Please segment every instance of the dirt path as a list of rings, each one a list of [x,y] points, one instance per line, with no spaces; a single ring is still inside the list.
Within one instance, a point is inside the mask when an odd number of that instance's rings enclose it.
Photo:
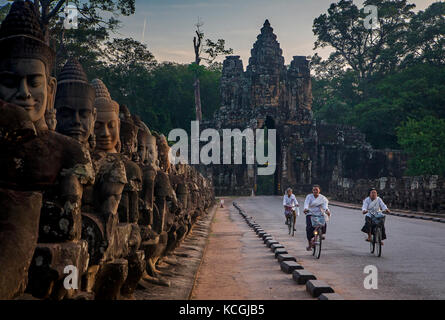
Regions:
[[[260,300],[287,299],[312,299],[305,291],[305,287],[296,285],[291,276],[283,273],[280,268],[272,253],[238,215],[231,203],[226,203],[226,208],[218,208],[213,221],[206,251],[197,277],[191,299],[202,300],[212,299],[217,300],[241,300],[256,299]]]

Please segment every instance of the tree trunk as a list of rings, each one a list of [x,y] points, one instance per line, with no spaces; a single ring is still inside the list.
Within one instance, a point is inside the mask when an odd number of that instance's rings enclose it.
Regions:
[[[196,120],[200,122],[202,121],[202,111],[201,107],[200,88],[200,82],[198,77],[195,77],[194,87],[195,103],[196,116]]]

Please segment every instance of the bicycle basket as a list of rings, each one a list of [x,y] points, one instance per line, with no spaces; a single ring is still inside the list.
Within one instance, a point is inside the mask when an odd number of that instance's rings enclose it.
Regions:
[[[319,226],[323,227],[326,223],[324,216],[324,215],[319,216],[317,215],[311,215],[311,219],[312,225],[314,228],[318,226]]]
[[[372,225],[383,225],[385,220],[385,216],[381,215],[376,216],[374,215],[371,216],[371,221]]]

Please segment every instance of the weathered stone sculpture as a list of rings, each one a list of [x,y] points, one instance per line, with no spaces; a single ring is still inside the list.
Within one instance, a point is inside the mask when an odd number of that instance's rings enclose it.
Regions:
[[[130,224],[132,229],[129,241],[132,243],[131,249],[126,257],[129,264],[129,270],[127,279],[124,284],[121,292],[125,295],[131,297],[135,289],[145,270],[145,264],[144,253],[139,248],[141,241],[141,232],[138,224],[140,215],[139,210],[139,194],[142,188],[142,170],[137,163],[132,160],[137,160],[137,148],[138,142],[137,138],[139,128],[135,125],[132,117],[127,107],[123,104],[120,109],[121,128],[120,126],[121,152],[126,171],[127,180],[118,209],[120,225],[123,226],[124,223]]]
[[[15,1],[0,28],[0,150],[0,271],[4,276],[0,277],[0,299],[10,299],[21,295],[25,290],[36,298],[55,300],[77,298],[115,299],[131,297],[144,272],[158,284],[169,284],[161,278],[156,266],[163,257],[176,247],[191,227],[191,220],[187,218],[186,174],[182,175],[168,163],[168,146],[164,137],[160,136],[159,145],[147,126],[122,106],[119,119],[119,105],[112,100],[106,87],[99,79],[90,85],[80,64],[74,59],[69,59],[56,80],[49,75],[53,67],[54,54],[45,42],[33,4],[28,1]],[[79,289],[65,289],[64,282],[67,266],[75,266],[80,278]],[[181,202],[177,201],[175,191],[181,192]],[[139,249],[143,240],[143,251]]]
[[[63,68],[58,78],[58,83],[55,104],[55,108],[57,111],[57,122],[56,131],[62,134],[69,136],[78,141],[87,148],[88,142],[94,131],[94,127],[97,115],[94,107],[95,95],[95,89],[89,84],[85,73],[82,67],[76,59],[70,58]]]
[[[141,241],[139,228],[137,224],[138,217],[137,194],[141,178],[140,169],[126,157],[118,152],[121,146],[120,133],[119,105],[111,99],[107,89],[101,80],[96,79],[92,82],[96,90],[95,106],[97,110],[97,119],[95,125],[96,147],[93,157],[98,169],[98,183],[95,187],[95,203],[99,202],[99,210],[105,230],[106,250],[99,247],[95,252],[105,252],[99,260],[101,265],[94,288],[97,298],[104,299],[116,299],[122,295],[131,296],[145,268],[143,252],[138,251]],[[134,201],[137,205],[131,204],[137,214],[131,215],[126,215],[125,221],[119,223],[118,210],[123,194],[128,191],[137,195]],[[104,287],[99,285],[109,281],[116,285]],[[104,241],[94,241],[99,245]],[[136,172],[135,176],[132,171]]]
[[[2,102],[1,118],[10,120],[2,129],[6,135],[2,134],[1,141],[3,151],[0,156],[1,169],[0,173],[2,205],[0,235],[0,269],[10,271],[7,277],[1,277],[0,298],[11,298],[23,292],[31,259],[34,254],[29,276],[28,290],[38,296],[58,298],[66,293],[59,289],[62,275],[60,253],[70,246],[76,247],[77,253],[69,254],[64,262],[78,266],[81,271],[85,263],[86,246],[80,239],[81,224],[80,207],[83,185],[92,182],[93,176],[90,158],[75,141],[49,130],[45,120],[45,112],[52,109],[56,90],[56,80],[50,76],[55,53],[46,45],[32,2],[13,2],[10,12],[3,22],[0,29],[0,72],[2,76],[0,83],[0,98],[10,103],[6,105]],[[33,86],[21,85],[32,81]],[[37,236],[40,243],[35,251]]]
[[[120,222],[126,222],[137,223],[139,219],[139,203],[138,199],[139,197],[138,193],[142,188],[142,171],[138,165],[131,160],[137,159],[137,148],[138,142],[137,138],[138,134],[138,128],[134,123],[130,113],[126,106],[120,106],[121,124],[120,133],[120,137],[122,148],[121,153],[124,155],[123,160],[125,165],[128,183],[126,184],[119,207],[119,218]]]
[[[96,170],[96,182],[92,196],[93,204],[92,208],[85,207],[85,220],[83,233],[84,238],[88,239],[91,265],[98,265],[98,267],[90,271],[97,274],[91,278],[93,283],[89,285],[94,292],[97,299],[119,299],[121,288],[128,275],[128,262],[122,256],[128,244],[120,242],[118,230],[118,216],[117,211],[124,187],[127,182],[125,167],[118,151],[120,147],[119,130],[120,125],[119,114],[119,105],[111,99],[107,89],[101,80],[96,79],[91,83],[95,89],[95,106],[97,113],[97,118],[95,124],[96,148],[93,154],[93,159]]]

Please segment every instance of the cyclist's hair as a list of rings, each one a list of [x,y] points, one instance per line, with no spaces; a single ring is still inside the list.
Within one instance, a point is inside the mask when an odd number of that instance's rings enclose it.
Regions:
[[[368,196],[369,196],[371,192],[375,190],[377,193],[377,189],[373,187],[371,188],[370,188],[368,192]]]
[[[289,190],[292,191],[293,191],[292,188],[288,187],[286,190],[286,194]]]
[[[318,188],[321,192],[321,188],[320,185],[316,184],[315,184],[311,187],[314,188]]]

